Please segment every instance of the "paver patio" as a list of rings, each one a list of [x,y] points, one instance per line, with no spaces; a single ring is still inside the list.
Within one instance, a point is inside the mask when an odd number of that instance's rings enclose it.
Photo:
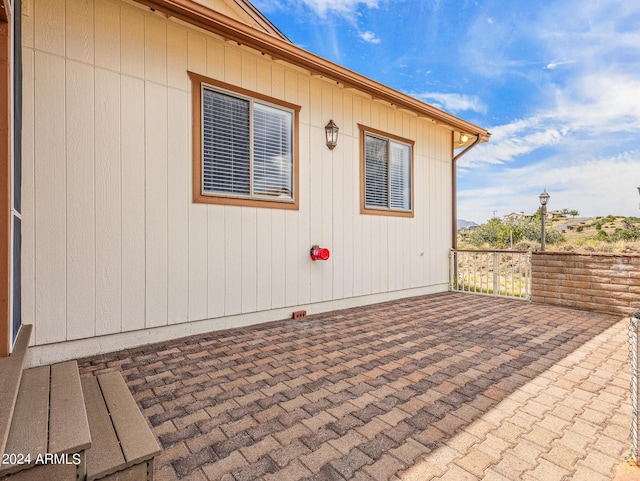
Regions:
[[[339,480],[350,479],[455,480],[609,480],[629,452],[630,407],[627,321],[615,316],[467,294],[443,293],[228,331],[196,336],[79,361],[84,376],[111,370],[120,370],[164,450],[156,462],[156,480]]]

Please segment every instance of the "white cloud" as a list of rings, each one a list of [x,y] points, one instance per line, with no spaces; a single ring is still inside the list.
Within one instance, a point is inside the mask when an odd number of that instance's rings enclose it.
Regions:
[[[370,8],[377,8],[379,3],[378,0],[300,0],[318,15],[321,17],[325,17],[329,13],[334,13],[348,18],[352,17],[361,5]]]
[[[626,141],[637,140],[637,133],[640,129],[640,79],[623,73],[609,72],[586,72],[565,87],[557,87],[552,97],[555,103],[545,110],[541,110],[528,118],[518,119],[508,124],[488,128],[493,133],[490,142],[475,149],[461,159],[461,166],[469,168],[485,164],[497,164],[508,163],[540,150],[555,147],[554,151],[563,151],[567,157],[591,155],[595,152],[619,149]]]
[[[544,68],[544,69],[549,70],[554,70],[558,67],[564,65],[572,64],[576,62],[573,61],[555,61],[547,64]]]
[[[338,16],[355,25],[358,17],[360,8],[378,8],[380,4],[390,0],[253,0],[252,3],[261,11],[266,12],[270,12],[278,10],[284,11],[288,11],[291,15],[304,16],[308,14],[307,9],[310,10],[317,16],[324,20],[328,19],[329,15],[333,15]]]
[[[476,96],[472,96],[464,94],[428,92],[416,93],[409,94],[415,97],[431,104],[436,107],[451,112],[455,112],[472,111],[480,113],[486,113],[487,109],[486,105]]]
[[[539,117],[534,117],[524,120],[519,120],[511,124],[491,128],[492,136],[489,143],[482,145],[460,159],[459,166],[471,168],[486,164],[501,164],[508,163],[519,157],[536,151],[540,149],[560,144],[569,131],[565,128],[558,128],[549,118]]]
[[[458,197],[458,216],[463,219],[483,222],[491,216],[493,210],[497,210],[499,217],[514,211],[533,213],[539,206],[538,195],[545,187],[550,194],[549,209],[579,209],[581,215],[589,216],[606,215],[639,215],[637,186],[640,169],[640,151],[636,150],[608,157],[600,157],[585,161],[574,161],[567,163],[558,157],[543,162],[512,169],[505,169],[492,174],[491,187],[460,190]]]
[[[556,102],[557,117],[565,122],[572,124],[574,128],[600,134],[625,131],[637,131],[640,127],[640,78],[624,72],[608,71],[602,72],[586,72],[565,88],[557,91]]]
[[[382,41],[372,32],[370,31],[366,31],[359,34],[360,38],[366,42],[374,44],[378,44]]]

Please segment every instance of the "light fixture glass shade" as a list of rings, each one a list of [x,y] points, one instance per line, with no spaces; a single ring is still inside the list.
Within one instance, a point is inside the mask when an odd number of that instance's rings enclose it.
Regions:
[[[469,140],[468,134],[462,133],[460,135],[460,142],[465,143]]]
[[[539,195],[539,199],[542,206],[546,206],[550,197],[550,195],[546,192],[546,188],[545,188],[542,194]]]
[[[331,119],[328,124],[325,126],[326,142],[327,147],[332,150],[336,147],[338,138],[339,128]]]

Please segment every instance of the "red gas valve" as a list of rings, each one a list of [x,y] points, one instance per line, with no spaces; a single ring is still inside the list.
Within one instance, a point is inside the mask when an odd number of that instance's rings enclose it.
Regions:
[[[310,252],[311,258],[313,260],[328,260],[330,256],[330,251],[326,248],[322,248],[317,245],[313,245]]]

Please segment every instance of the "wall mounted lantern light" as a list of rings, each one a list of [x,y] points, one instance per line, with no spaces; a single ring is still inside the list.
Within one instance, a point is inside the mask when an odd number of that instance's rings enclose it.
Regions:
[[[338,138],[339,128],[331,119],[328,124],[325,126],[326,142],[327,147],[332,150],[336,147]]]

